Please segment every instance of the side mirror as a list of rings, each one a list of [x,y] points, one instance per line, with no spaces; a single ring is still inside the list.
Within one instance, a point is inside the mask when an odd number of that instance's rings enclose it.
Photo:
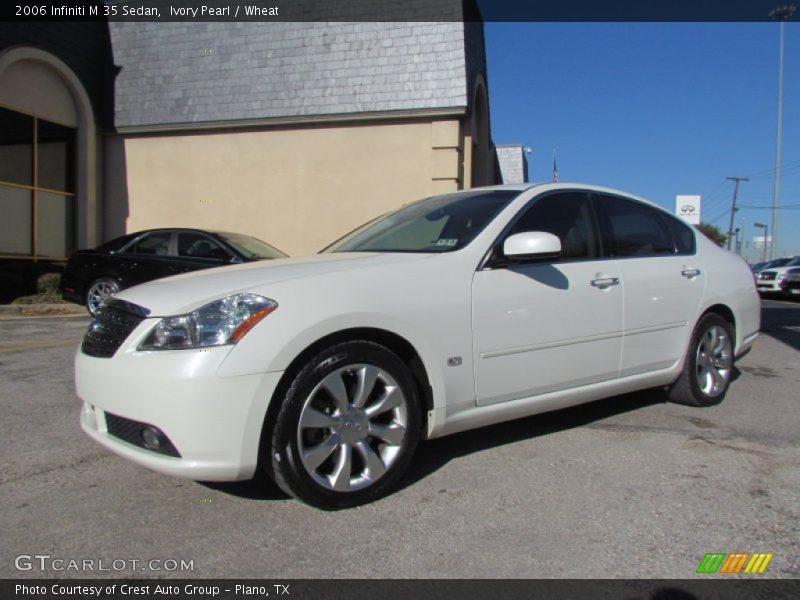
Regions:
[[[561,252],[561,243],[558,237],[550,233],[538,231],[532,232],[525,232],[512,235],[505,239],[503,246],[503,253],[509,260],[537,259],[556,258],[560,256]]]

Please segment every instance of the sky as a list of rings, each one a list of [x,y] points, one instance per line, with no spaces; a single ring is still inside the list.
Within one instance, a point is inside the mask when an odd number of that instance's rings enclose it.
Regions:
[[[702,195],[701,218],[727,232],[734,182],[724,179],[732,175],[751,178],[740,184],[735,226],[741,228],[745,256],[755,262],[762,251],[753,247],[752,236],[764,234],[753,223],[767,223],[771,231],[778,101],[779,27],[778,23],[491,23],[485,23],[485,32],[492,138],[495,144],[521,144],[534,150],[528,157],[530,181],[551,181],[554,148],[560,181],[604,185],[640,195],[674,211],[676,194]],[[776,256],[800,254],[800,22],[785,24],[782,165],[778,227]]]

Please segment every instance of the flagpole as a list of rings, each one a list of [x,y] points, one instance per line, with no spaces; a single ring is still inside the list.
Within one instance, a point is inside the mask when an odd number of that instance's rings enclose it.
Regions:
[[[554,183],[558,183],[559,181],[557,166],[556,157],[556,150],[557,149],[553,148],[553,161],[552,182]]]

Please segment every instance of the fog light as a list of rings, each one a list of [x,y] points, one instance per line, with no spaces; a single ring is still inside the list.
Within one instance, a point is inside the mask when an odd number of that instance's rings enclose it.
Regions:
[[[142,430],[141,435],[145,445],[148,449],[156,451],[160,450],[161,446],[161,439],[160,432],[155,428],[151,426],[147,426]]]

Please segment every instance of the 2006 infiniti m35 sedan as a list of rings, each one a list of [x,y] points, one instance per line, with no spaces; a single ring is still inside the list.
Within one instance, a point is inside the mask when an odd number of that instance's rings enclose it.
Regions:
[[[747,264],[646,200],[606,188],[571,184],[526,185],[469,190],[425,199],[374,220],[337,241],[317,256],[238,265],[163,279],[122,291],[95,315],[76,358],[76,388],[83,403],[81,422],[86,433],[117,454],[156,471],[197,480],[222,481],[249,479],[263,468],[285,492],[321,509],[345,508],[374,500],[392,488],[409,464],[418,441],[650,387],[664,387],[671,400],[697,406],[717,404],[727,394],[734,359],[750,349],[759,329],[759,299]]]

